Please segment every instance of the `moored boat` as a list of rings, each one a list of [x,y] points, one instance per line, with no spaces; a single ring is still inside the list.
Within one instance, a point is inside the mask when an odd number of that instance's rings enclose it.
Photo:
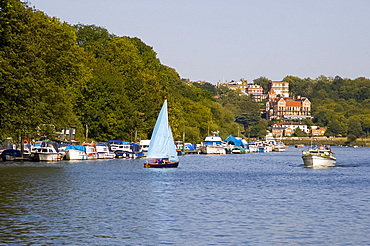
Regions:
[[[219,132],[213,132],[213,136],[208,136],[205,138],[205,142],[203,144],[200,148],[200,153],[203,154],[218,154],[222,155],[226,154],[226,147],[222,145],[222,140],[220,136],[217,136],[215,135]]]
[[[150,140],[141,140],[139,144],[140,146],[140,151],[143,152],[143,155],[146,156],[149,148],[150,142]]]
[[[284,152],[285,150],[285,145],[282,143],[275,143],[275,145],[273,147],[273,151],[276,152]]]
[[[21,157],[21,153],[20,150],[14,149],[6,149],[1,152],[0,156],[3,161],[13,161],[17,158],[20,158]]]
[[[258,152],[258,147],[256,143],[252,142],[248,144],[248,148],[249,152]]]
[[[243,142],[242,138],[238,137],[234,137],[231,135],[230,135],[223,141],[226,143],[227,149],[227,153],[236,154],[244,154],[246,153],[245,146],[244,142]]]
[[[61,159],[61,157],[56,149],[51,145],[46,145],[48,146],[44,146],[37,148],[36,152],[34,155],[36,161],[60,161]]]
[[[115,154],[114,153],[110,151],[108,144],[109,143],[99,142],[96,144],[97,158],[100,159],[111,159],[115,158]]]
[[[98,159],[98,155],[95,144],[93,143],[85,143],[84,145],[86,148],[87,160],[94,160]]]
[[[231,149],[231,153],[234,154],[244,154],[246,153],[245,149],[240,146],[235,146]]]
[[[70,145],[66,147],[65,152],[65,159],[68,160],[87,160],[88,158],[88,156],[86,152],[86,147],[83,145]]]
[[[112,151],[114,151],[116,159],[117,158],[134,158],[132,159],[144,157],[144,152],[140,150],[140,146],[137,144],[123,141],[119,140],[109,140],[109,144]]]
[[[334,167],[336,164],[336,159],[334,155],[334,154],[329,147],[327,148],[320,147],[320,148],[313,149],[309,149],[305,151],[302,152],[302,156],[305,168],[306,167],[314,167],[312,168],[319,167]]]

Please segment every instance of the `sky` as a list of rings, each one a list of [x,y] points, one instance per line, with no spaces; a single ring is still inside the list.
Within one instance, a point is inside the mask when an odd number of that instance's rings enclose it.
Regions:
[[[229,81],[243,78],[249,81],[262,77],[278,82],[288,75],[314,79],[322,75],[329,77],[337,76],[353,79],[360,77],[370,78],[370,0],[204,0],[108,0],[102,1],[80,0],[28,0],[30,5],[52,17],[57,17],[63,22],[74,24],[78,23],[105,27],[110,33],[120,36],[138,37],[155,51],[162,64],[172,67],[180,74],[181,78],[187,78],[193,81],[205,81],[215,84],[219,81]]]

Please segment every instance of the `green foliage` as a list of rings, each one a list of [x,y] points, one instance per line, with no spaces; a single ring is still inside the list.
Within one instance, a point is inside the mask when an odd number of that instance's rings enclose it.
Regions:
[[[357,136],[366,135],[367,128],[359,127],[359,120],[353,121],[352,117],[357,116],[361,118],[360,123],[362,127],[363,123],[369,121],[370,107],[369,101],[370,95],[370,80],[362,77],[357,78],[353,80],[349,79],[343,79],[337,75],[334,79],[323,76],[319,76],[317,79],[313,80],[309,78],[303,79],[291,76],[287,76],[283,80],[289,82],[290,90],[293,96],[301,96],[308,97],[311,101],[313,120],[315,124],[329,127],[324,135],[331,136],[335,136],[351,134]],[[358,131],[361,129],[361,133]]]
[[[209,92],[214,96],[218,95],[218,91],[216,87],[210,83],[206,82],[204,83],[193,83],[194,86],[204,91],[208,91]]]
[[[363,133],[361,123],[360,117],[357,116],[353,116],[348,119],[348,134],[356,136],[356,138],[359,138],[362,134]]]
[[[259,139],[264,139],[267,133],[267,129],[266,131],[267,125],[267,121],[265,120],[260,120],[250,128],[250,136],[252,137],[261,138]]]
[[[1,1],[0,24],[0,91],[0,109],[2,113],[0,117],[1,136],[28,136],[34,133],[43,125],[52,125],[59,129],[67,126],[80,124],[73,111],[74,107],[78,105],[76,100],[83,98],[81,92],[90,78],[90,70],[85,64],[90,57],[80,48],[76,44],[75,30],[67,24],[61,23],[58,19],[49,17],[40,12],[27,7],[27,5],[15,0]]]
[[[349,134],[347,137],[347,141],[350,143],[355,142],[357,138],[355,135]]]
[[[268,93],[268,85],[271,81],[267,78],[265,77],[262,77],[258,78],[254,80],[253,79],[254,84],[256,84],[261,85],[261,86],[263,89],[263,93],[266,94]]]
[[[188,142],[202,142],[209,131],[220,130],[222,134],[236,133],[237,124],[233,122],[234,118],[233,112],[221,106],[212,96],[211,92],[198,88],[192,84],[183,83],[175,70],[161,64],[152,48],[146,45],[139,38],[117,37],[108,34],[103,29],[90,26],[80,25],[76,28],[78,40],[90,40],[93,36],[93,42],[81,42],[86,51],[93,51],[97,61],[93,68],[93,79],[89,82],[85,93],[86,97],[84,109],[78,114],[83,124],[89,124],[90,135],[99,140],[105,140],[113,138],[118,138],[126,140],[130,140],[130,133],[135,129],[138,133],[139,138],[149,138],[154,126],[156,118],[162,105],[165,95],[168,99],[169,113],[169,120],[173,130],[175,139],[181,140],[184,131]],[[101,47],[97,51],[91,44],[96,45],[95,39]],[[99,38],[99,34],[104,36]]]
[[[298,127],[295,129],[295,133],[294,131],[293,136],[300,137],[305,137],[308,135]]]

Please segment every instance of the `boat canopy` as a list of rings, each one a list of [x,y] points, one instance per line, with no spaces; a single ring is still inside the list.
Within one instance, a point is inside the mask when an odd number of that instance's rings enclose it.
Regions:
[[[193,146],[190,144],[185,144],[185,148],[186,146],[190,151],[194,151],[195,150]]]
[[[65,150],[66,150],[66,151],[71,149],[75,150],[84,151],[86,152],[86,147],[83,145],[70,145],[68,146],[67,146]]]
[[[223,141],[228,142],[233,142],[235,146],[243,146],[241,147],[245,148],[245,146],[243,142],[242,143],[242,139],[238,139],[234,137],[231,135],[230,135]]]
[[[121,140],[108,140],[108,143],[111,144],[118,144],[119,145],[130,144],[130,142],[126,142]]]
[[[98,146],[107,146],[107,143],[105,142],[99,142],[95,145]]]
[[[132,148],[132,151],[138,152],[140,150],[140,146],[139,145],[134,143],[130,143],[131,147],[132,146],[131,150]]]
[[[42,147],[43,142],[42,141],[38,141],[34,143],[34,147]]]

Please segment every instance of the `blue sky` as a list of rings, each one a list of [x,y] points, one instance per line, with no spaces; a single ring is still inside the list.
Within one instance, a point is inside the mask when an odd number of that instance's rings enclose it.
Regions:
[[[314,79],[321,75],[332,77],[338,75],[344,78],[370,77],[370,0],[230,0],[226,1],[212,0],[122,0],[91,1],[85,0],[29,0],[31,5],[51,16],[72,24],[92,24],[104,27],[115,35],[137,37],[156,51],[161,63],[174,68],[182,78],[188,78],[193,81],[204,80],[215,84],[219,81],[245,79],[251,81],[262,76],[272,80],[281,80],[288,75]]]

